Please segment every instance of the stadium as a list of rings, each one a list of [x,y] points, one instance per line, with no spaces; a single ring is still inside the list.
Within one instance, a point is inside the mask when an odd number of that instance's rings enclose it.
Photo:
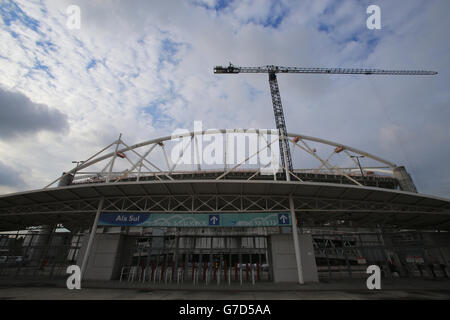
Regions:
[[[444,279],[449,277],[450,245],[450,200],[418,193],[413,181],[405,168],[380,157],[344,144],[299,134],[270,137],[267,130],[249,129],[190,131],[130,145],[121,137],[63,174],[49,185],[41,189],[0,196],[0,280],[23,279],[35,280],[67,278],[66,268],[75,264],[81,267],[83,280],[111,281],[165,285],[184,283],[208,285],[295,282],[315,282],[327,279],[367,278],[366,270],[369,265],[379,265],[383,277]],[[258,156],[278,158],[278,145],[287,145],[291,151],[293,169],[279,167],[268,172]],[[217,161],[207,164],[198,159],[209,152]],[[238,155],[239,143],[234,143],[234,137],[242,137],[244,154]],[[252,149],[250,140],[261,141],[256,149]]]

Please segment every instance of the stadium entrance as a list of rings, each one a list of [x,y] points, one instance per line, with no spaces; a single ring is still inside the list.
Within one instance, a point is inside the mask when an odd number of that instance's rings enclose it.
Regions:
[[[132,281],[162,283],[182,283],[189,281],[194,283],[203,282],[207,284],[212,282],[217,283],[246,282],[269,281],[273,279],[271,266],[270,239],[270,234],[278,233],[281,226],[287,228],[290,224],[289,214],[283,212],[277,213],[235,213],[217,214],[137,213],[101,213],[99,220],[99,226],[112,228],[123,227],[140,228],[140,235],[128,235],[120,251],[120,281]]]
[[[272,280],[270,264],[269,265],[270,254],[268,247],[269,238],[265,235],[258,235],[253,232],[240,231],[213,233],[204,230],[200,231],[179,229],[165,233],[160,229],[155,229],[152,236],[133,236],[129,238],[132,255],[121,261],[120,281],[134,281],[155,283],[183,283],[188,282],[195,283],[228,283],[235,282],[246,283]]]
[[[283,234],[289,240],[283,243],[277,240],[284,228],[276,227],[193,228],[155,227],[146,228],[134,227],[110,227],[100,226],[97,231],[86,273],[87,280],[107,280],[154,285],[187,284],[213,285],[246,284],[277,281],[274,268],[279,271],[293,263],[282,258],[284,245],[292,243],[290,233]],[[380,266],[383,278],[411,278],[444,279],[449,277],[448,266],[450,259],[450,240],[447,232],[421,232],[417,231],[391,232],[360,232],[305,229],[311,236],[318,278],[322,280],[333,279],[366,278],[366,267],[374,264]],[[88,238],[85,230],[70,232],[62,228],[44,227],[0,234],[0,281],[35,280],[63,280],[67,278],[66,270],[69,265],[81,265]]]

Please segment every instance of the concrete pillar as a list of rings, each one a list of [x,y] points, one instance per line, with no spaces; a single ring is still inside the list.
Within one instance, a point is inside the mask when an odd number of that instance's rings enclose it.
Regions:
[[[272,266],[274,282],[298,282],[298,271],[295,254],[294,245],[291,236],[288,234],[275,234],[270,236],[271,248],[271,252],[273,264]],[[302,272],[304,282],[318,282],[318,275],[312,239],[311,235],[307,234],[301,234],[299,237],[299,245],[301,254]]]
[[[81,267],[81,279],[83,279],[84,273],[85,273],[90,253],[94,239],[98,224],[100,214],[103,207],[104,199],[104,197],[101,197],[99,203],[98,207],[94,221],[90,234],[87,246],[84,255]]]

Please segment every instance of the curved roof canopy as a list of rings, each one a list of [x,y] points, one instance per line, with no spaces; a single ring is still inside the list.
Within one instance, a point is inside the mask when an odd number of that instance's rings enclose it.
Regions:
[[[450,230],[450,200],[437,197],[414,193],[363,186],[310,182],[288,181],[207,180],[177,180],[173,181],[157,181],[87,184],[37,190],[0,196],[0,228],[5,231],[28,226],[60,223],[69,228],[88,227],[91,223],[98,206],[100,197],[105,197],[104,212],[122,212],[195,213],[216,212],[220,213],[235,212],[258,212],[289,211],[288,196],[292,194],[296,213],[301,224],[305,226],[331,226],[342,225],[356,227],[393,227],[397,228]]]

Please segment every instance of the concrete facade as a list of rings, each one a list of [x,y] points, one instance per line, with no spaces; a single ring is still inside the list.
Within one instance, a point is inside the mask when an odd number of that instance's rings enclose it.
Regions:
[[[120,234],[107,234],[97,233],[95,236],[84,278],[86,280],[111,280],[118,279],[120,275],[120,265],[126,265],[131,261],[133,244],[135,240]],[[273,268],[273,278],[275,283],[286,282],[297,282],[297,270],[292,237],[292,233],[284,233],[270,235],[270,252]],[[318,276],[311,234],[299,234],[299,240],[303,270],[304,282],[318,282]],[[88,237],[84,237],[83,242],[78,255],[77,264],[81,265],[82,260],[88,241]]]
[[[84,277],[85,280],[110,280],[115,276],[117,272],[115,269],[116,263],[120,253],[119,246],[122,238],[120,234],[101,234],[97,233],[94,238],[94,239],[86,270]],[[88,237],[84,237],[80,251],[77,258],[77,265],[81,266],[88,240]]]
[[[271,236],[271,250],[273,270],[274,283],[287,282],[297,282],[298,278],[293,239],[292,234],[277,234]],[[307,282],[319,282],[312,239],[311,235],[307,234],[299,234],[299,243],[300,247],[304,281]]]

